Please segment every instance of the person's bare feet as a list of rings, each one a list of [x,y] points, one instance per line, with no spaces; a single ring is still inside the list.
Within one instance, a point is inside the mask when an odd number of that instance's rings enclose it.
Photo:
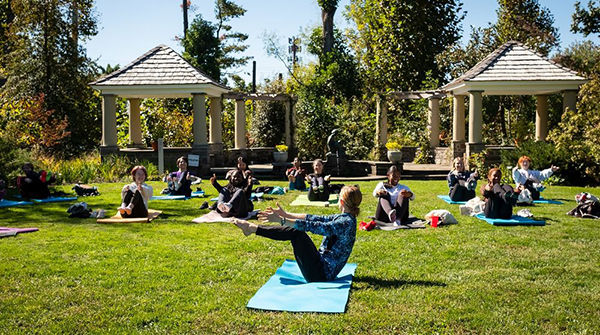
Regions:
[[[126,207],[128,207],[124,204],[122,204],[118,209],[117,207],[118,212],[122,215],[126,213]]]
[[[235,225],[241,229],[245,236],[248,236],[252,234],[252,233],[256,233],[257,227],[257,225],[244,220],[233,219],[233,224]]]

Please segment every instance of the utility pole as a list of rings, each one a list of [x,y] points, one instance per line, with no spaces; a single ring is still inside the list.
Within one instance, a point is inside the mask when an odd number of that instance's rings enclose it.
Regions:
[[[187,38],[186,37],[188,26],[188,0],[182,0],[183,18],[183,22],[184,30],[183,39]]]
[[[289,57],[288,55],[288,61],[293,64],[292,65],[292,69],[296,68],[296,63],[300,61],[300,58],[296,54],[302,51],[300,38],[297,38],[293,36],[292,37],[288,39],[289,44],[288,51],[290,55]]]

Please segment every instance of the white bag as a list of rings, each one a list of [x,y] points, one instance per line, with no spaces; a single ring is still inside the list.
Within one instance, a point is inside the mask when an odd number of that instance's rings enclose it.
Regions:
[[[456,219],[449,211],[445,210],[433,210],[431,211],[425,215],[425,219],[429,222],[431,222],[431,218],[432,216],[436,216],[440,218],[440,223],[443,224],[457,224],[458,222]]]
[[[469,200],[465,205],[461,205],[459,208],[461,213],[461,215],[474,216],[480,213],[483,213],[485,202],[478,197],[474,197],[474,198]]]

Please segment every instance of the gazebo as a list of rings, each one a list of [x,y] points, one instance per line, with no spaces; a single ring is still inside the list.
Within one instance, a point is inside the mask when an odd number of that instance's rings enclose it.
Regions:
[[[482,95],[535,95],[537,99],[536,118],[536,140],[544,141],[548,133],[548,95],[563,93],[563,111],[567,109],[575,110],[578,90],[587,80],[574,72],[540,55],[519,42],[509,41],[490,54],[461,76],[436,91],[394,92],[380,95],[377,104],[377,143],[382,146],[387,140],[387,99],[428,99],[428,131],[430,145],[435,148],[440,144],[438,139],[440,122],[439,99],[450,95],[453,99],[453,122],[452,157],[460,157],[466,152],[467,156],[483,150],[485,146],[482,140]],[[465,136],[465,99],[469,96],[468,143]]]
[[[102,93],[102,138],[100,152],[102,156],[119,153],[137,157],[154,159],[154,155],[142,141],[140,110],[141,98],[192,98],[193,106],[193,143],[191,148],[169,148],[170,155],[166,159],[189,153],[197,154],[200,158],[199,162],[202,167],[218,165],[223,163],[224,153],[221,118],[223,98],[235,100],[235,148],[230,150],[236,155],[240,154],[245,155],[251,151],[271,148],[247,149],[246,144],[246,129],[245,100],[259,100],[284,101],[286,110],[285,141],[288,146],[293,146],[292,135],[294,100],[286,94],[248,93],[233,92],[227,87],[210,78],[183,59],[177,52],[165,45],[159,45],[144,54],[123,68],[102,77],[89,85]],[[116,101],[117,96],[128,99],[129,125],[129,148],[120,149],[117,144]],[[210,116],[209,132],[207,137],[206,112],[206,99],[210,100],[209,118]]]

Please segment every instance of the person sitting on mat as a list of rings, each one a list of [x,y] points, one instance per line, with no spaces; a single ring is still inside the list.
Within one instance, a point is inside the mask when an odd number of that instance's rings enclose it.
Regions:
[[[477,171],[472,173],[465,169],[464,161],[462,157],[458,157],[453,160],[453,168],[448,174],[447,178],[449,189],[449,196],[452,201],[467,201],[475,197],[476,195],[475,191],[477,182],[479,176]]]
[[[136,166],[131,170],[131,174],[133,181],[132,183],[124,186],[121,193],[122,202],[121,206],[117,209],[123,218],[144,218],[148,216],[148,201],[152,196],[153,192],[153,188],[145,183],[147,176],[147,169],[143,166]]]
[[[553,165],[549,168],[541,171],[529,169],[533,160],[527,156],[521,156],[518,161],[519,168],[515,167],[512,172],[513,179],[516,184],[516,187],[522,190],[526,189],[530,191],[533,200],[540,200],[540,193],[544,188],[541,183],[543,181],[549,178],[555,172],[560,168]]]
[[[484,197],[485,202],[484,211],[485,217],[490,218],[510,219],[512,215],[512,210],[517,201],[520,190],[516,189],[509,185],[504,184],[500,184],[502,173],[498,168],[491,168],[488,173],[488,182],[481,187],[481,192]]]
[[[322,159],[316,159],[313,163],[313,167],[314,173],[307,176],[306,175],[306,179],[310,184],[308,192],[308,197],[309,201],[328,201],[330,193],[329,185],[330,179],[330,175],[323,175],[324,165]]]
[[[245,218],[253,209],[253,205],[250,199],[252,191],[252,175],[248,174],[245,179],[242,170],[234,170],[229,176],[229,182],[224,188],[217,182],[215,173],[210,179],[211,183],[219,193],[218,199],[216,203],[216,211],[224,217],[230,217]]]
[[[22,170],[25,176],[17,178],[17,184],[19,191],[23,198],[45,199],[51,196],[48,185],[55,181],[55,177],[50,173],[43,170],[38,173],[34,171],[34,167],[32,163],[28,162],[23,165]]]
[[[183,195],[187,197],[191,197],[192,190],[191,185],[195,183],[199,183],[201,179],[198,177],[192,175],[190,171],[187,170],[188,166],[188,161],[186,157],[182,156],[177,159],[178,171],[170,173],[165,177],[164,181],[168,183],[168,187],[160,193],[172,195]]]
[[[375,216],[376,220],[388,223],[393,223],[396,225],[405,224],[409,216],[409,201],[415,199],[414,193],[406,186],[398,183],[401,175],[399,170],[394,164],[387,170],[387,182],[380,182],[375,188],[372,195],[379,198]]]
[[[307,282],[318,282],[334,280],[346,263],[351,253],[356,237],[356,218],[360,211],[359,207],[362,200],[361,190],[355,186],[345,186],[340,193],[339,208],[342,213],[328,216],[288,213],[277,204],[276,208],[269,207],[258,215],[262,223],[271,222],[277,222],[282,225],[259,225],[243,220],[234,220],[233,223],[243,231],[244,235],[248,236],[253,233],[270,239],[277,240],[291,241],[296,261],[304,277]],[[318,251],[312,240],[306,232],[310,232],[324,236]]]
[[[242,156],[240,156],[237,160],[237,164],[235,169],[228,171],[226,175],[226,179],[229,180],[231,175],[236,171],[242,171],[244,180],[248,180],[252,181],[253,184],[258,184],[256,179],[253,175],[253,171],[249,169],[248,164],[248,162],[246,158]]]
[[[286,175],[288,179],[289,183],[289,190],[298,190],[302,191],[306,190],[305,180],[306,178],[306,170],[302,168],[301,164],[301,160],[296,156],[293,161],[293,166],[286,171]]]

